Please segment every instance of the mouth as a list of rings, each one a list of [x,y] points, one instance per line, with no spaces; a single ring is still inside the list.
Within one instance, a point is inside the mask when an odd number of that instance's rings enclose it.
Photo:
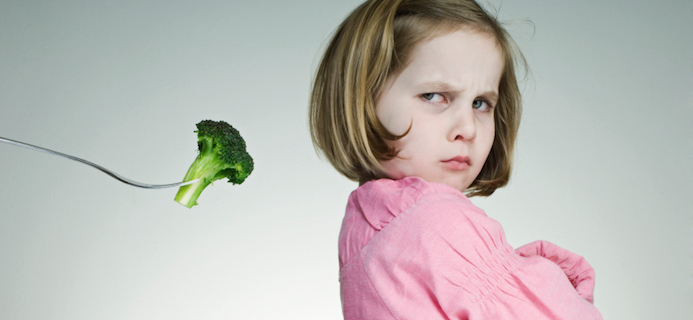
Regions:
[[[442,163],[448,168],[454,170],[464,170],[468,168],[471,164],[471,160],[470,157],[455,156],[457,157],[442,161]]]

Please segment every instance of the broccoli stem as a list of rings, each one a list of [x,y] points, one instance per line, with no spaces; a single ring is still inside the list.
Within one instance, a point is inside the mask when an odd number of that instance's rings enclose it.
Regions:
[[[175,200],[181,204],[189,208],[197,204],[197,199],[205,188],[214,181],[214,176],[224,167],[215,151],[207,153],[200,154],[191,165],[182,181],[188,181],[196,179],[200,179],[199,181],[192,184],[181,187],[176,195]]]
[[[198,182],[181,187],[176,195],[175,200],[176,201],[184,206],[190,208],[195,205],[197,205],[197,200],[199,196],[202,192],[210,183],[203,179],[198,181]],[[188,179],[184,181],[189,181]]]

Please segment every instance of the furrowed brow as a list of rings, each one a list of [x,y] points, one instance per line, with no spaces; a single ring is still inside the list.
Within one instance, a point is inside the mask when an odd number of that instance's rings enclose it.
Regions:
[[[460,89],[458,88],[454,88],[453,86],[446,82],[436,81],[431,81],[429,82],[425,82],[421,84],[421,87],[426,88],[426,90],[430,90],[436,92],[460,91]]]
[[[482,93],[480,96],[484,97],[495,102],[496,101],[498,101],[499,97],[499,96],[498,92],[494,91],[489,91]]]
[[[431,81],[429,82],[425,82],[421,84],[421,88],[422,87],[429,91],[434,92],[460,92],[464,91],[464,89],[456,87],[446,82],[438,81]],[[489,90],[491,91],[486,91],[479,94],[480,97],[484,97],[488,99],[493,101],[497,101],[499,97],[498,91],[494,90]]]

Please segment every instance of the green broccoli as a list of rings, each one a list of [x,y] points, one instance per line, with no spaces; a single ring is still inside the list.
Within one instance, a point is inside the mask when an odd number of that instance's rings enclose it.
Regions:
[[[252,157],[247,153],[245,141],[236,129],[224,121],[218,121],[204,120],[197,124],[198,144],[199,154],[188,170],[183,181],[188,181],[200,178],[198,182],[180,187],[175,199],[179,203],[189,208],[197,204],[198,197],[208,185],[217,180],[227,178],[229,183],[238,184],[242,183],[253,170],[254,164]]]

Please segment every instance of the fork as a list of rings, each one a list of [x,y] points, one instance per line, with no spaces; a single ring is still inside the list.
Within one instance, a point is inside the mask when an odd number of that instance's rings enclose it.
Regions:
[[[93,167],[126,184],[137,187],[149,189],[156,189],[178,187],[194,183],[199,181],[199,179],[175,183],[158,185],[142,183],[129,179],[117,174],[116,173],[101,166],[86,160],[66,154],[48,149],[13,140],[1,137],[0,138],[0,142],[2,142],[21,147],[54,155],[64,157],[68,159],[88,165]]]

